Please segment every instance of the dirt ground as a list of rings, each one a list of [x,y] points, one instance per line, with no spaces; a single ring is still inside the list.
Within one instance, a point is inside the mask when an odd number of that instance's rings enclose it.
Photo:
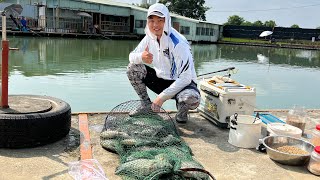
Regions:
[[[218,179],[298,179],[319,179],[319,177],[313,175],[307,170],[306,166],[290,166],[282,165],[271,160],[266,153],[261,153],[254,149],[246,149],[238,148],[228,143],[228,136],[229,130],[219,128],[209,121],[205,119],[197,113],[190,113],[190,120],[185,124],[177,124],[176,126],[182,138],[191,147],[195,159],[203,165],[207,171],[214,175]],[[55,143],[35,148],[21,149],[0,149],[0,180],[25,179],[57,179],[62,180],[73,179],[68,173],[68,163],[80,160],[80,156],[79,147],[81,134],[78,129],[78,114],[72,115],[72,127],[69,136]],[[101,147],[99,136],[103,126],[106,114],[102,113],[88,114],[90,135],[93,152],[93,158],[97,160],[101,164],[106,175],[111,180],[121,179],[114,173],[119,164],[119,159],[118,155],[105,150]],[[315,128],[315,124],[320,123],[320,110],[310,110],[305,136],[307,139],[311,129]],[[272,114],[284,120],[288,112],[272,110]]]

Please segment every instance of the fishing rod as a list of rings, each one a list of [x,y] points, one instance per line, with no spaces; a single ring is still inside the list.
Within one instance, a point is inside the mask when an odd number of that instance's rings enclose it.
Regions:
[[[227,71],[235,69],[235,67],[230,67],[220,70],[207,73],[198,75],[197,77],[199,77],[211,74],[221,72]]]
[[[29,28],[29,31],[33,33],[34,34],[35,34],[40,37],[43,37],[37,33]]]

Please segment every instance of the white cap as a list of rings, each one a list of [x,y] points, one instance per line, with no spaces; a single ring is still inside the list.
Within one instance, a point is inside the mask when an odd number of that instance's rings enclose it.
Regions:
[[[165,16],[165,15],[158,11],[153,11],[149,13],[147,17],[149,17],[153,15],[164,18]]]

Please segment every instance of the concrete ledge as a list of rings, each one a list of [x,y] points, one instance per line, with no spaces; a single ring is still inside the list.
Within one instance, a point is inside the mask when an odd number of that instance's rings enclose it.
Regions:
[[[229,130],[219,128],[209,121],[203,118],[197,113],[190,113],[191,119],[185,124],[176,124],[180,135],[192,150],[195,159],[201,163],[206,169],[218,179],[235,179],[239,180],[256,179],[291,179],[296,180],[305,179],[316,180],[320,178],[312,174],[307,170],[306,166],[290,166],[282,165],[271,160],[267,154],[259,152],[254,149],[244,149],[233,146],[228,143],[228,136]],[[1,180],[22,179],[55,179],[59,180],[72,179],[68,172],[68,163],[74,161],[80,160],[80,139],[81,133],[79,130],[79,117],[76,112],[72,117],[72,127],[69,135],[65,138],[55,143],[35,148],[10,150],[12,149],[0,149],[0,163],[2,164],[0,178]],[[119,176],[115,175],[115,171],[119,164],[119,156],[102,148],[100,144],[100,133],[105,122],[106,112],[89,112],[87,115],[88,128],[90,135],[90,142],[92,149],[92,157],[97,160],[102,166],[105,173],[110,180],[121,180]],[[306,133],[309,134],[316,124],[320,124],[320,109],[308,110],[309,120],[306,127]],[[286,118],[286,111],[269,111],[274,115],[282,119]]]

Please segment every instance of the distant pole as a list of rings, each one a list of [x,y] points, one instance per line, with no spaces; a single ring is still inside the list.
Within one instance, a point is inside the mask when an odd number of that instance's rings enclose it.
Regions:
[[[1,102],[1,107],[4,108],[9,108],[8,103],[8,64],[9,46],[9,42],[6,38],[6,18],[5,14],[2,14],[2,83]]]
[[[56,21],[55,12],[55,8],[54,7],[52,8],[53,12],[53,24],[54,32],[56,32]]]

